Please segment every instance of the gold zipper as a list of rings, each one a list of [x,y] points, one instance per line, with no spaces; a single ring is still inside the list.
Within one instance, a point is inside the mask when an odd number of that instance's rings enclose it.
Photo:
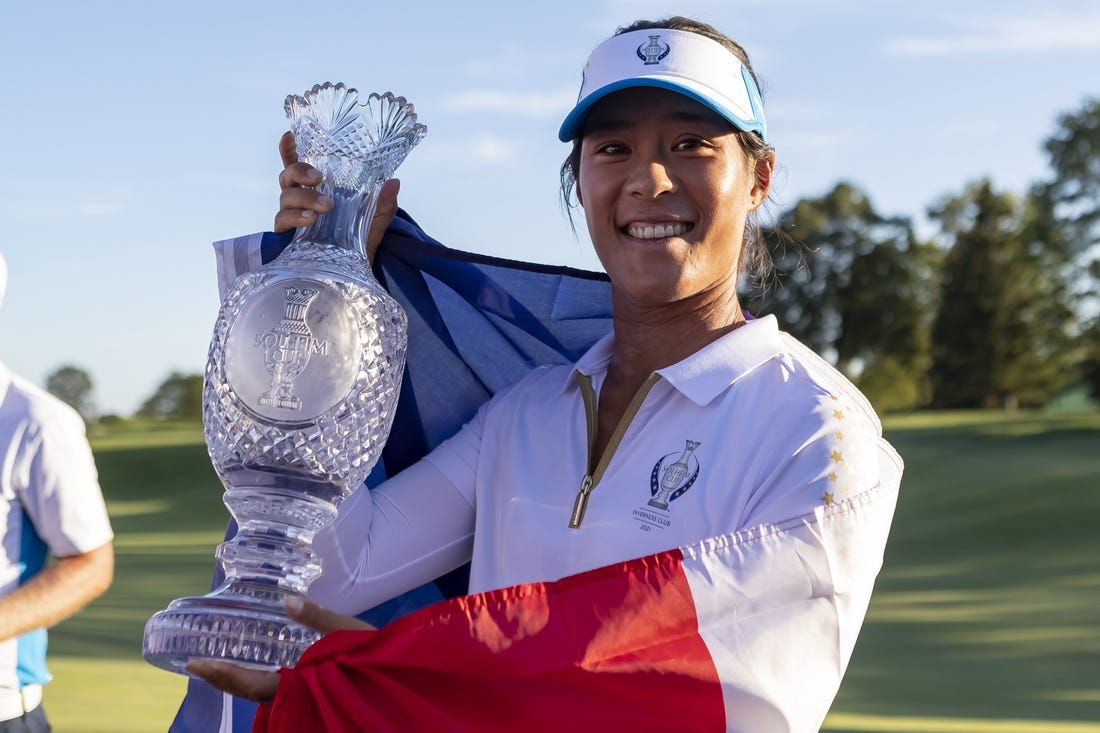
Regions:
[[[585,475],[582,481],[581,487],[575,499],[573,509],[569,523],[570,528],[579,528],[583,519],[587,508],[588,498],[591,492],[593,484],[593,480],[591,475]]]
[[[575,500],[569,522],[569,528],[576,529],[580,527],[586,512],[590,495],[601,478],[624,435],[652,387],[661,378],[655,373],[651,374],[635,394],[628,408],[618,423],[598,464],[593,468],[593,455],[598,427],[598,406],[595,392],[592,387],[590,376],[576,371],[574,373],[581,390],[586,415],[587,437],[587,453],[586,472]]]

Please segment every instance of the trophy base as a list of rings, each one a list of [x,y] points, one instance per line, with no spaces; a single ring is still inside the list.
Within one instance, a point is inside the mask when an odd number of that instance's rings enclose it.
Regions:
[[[229,662],[254,669],[271,670],[293,666],[308,647],[322,635],[318,632],[288,619],[282,611],[281,600],[283,593],[267,589],[262,593],[266,598],[257,599],[246,596],[219,596],[218,591],[202,597],[186,597],[173,601],[168,608],[152,616],[146,624],[143,645],[143,656],[152,665],[174,673],[187,674],[184,666],[190,661],[200,659]]]

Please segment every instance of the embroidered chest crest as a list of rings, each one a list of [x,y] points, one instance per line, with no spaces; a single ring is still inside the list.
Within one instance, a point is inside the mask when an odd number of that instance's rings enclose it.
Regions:
[[[700,464],[694,452],[702,443],[698,441],[686,440],[684,449],[680,452],[669,453],[659,459],[652,469],[650,480],[650,498],[647,505],[661,509],[667,509],[669,504],[684,494],[695,483],[700,471]]]

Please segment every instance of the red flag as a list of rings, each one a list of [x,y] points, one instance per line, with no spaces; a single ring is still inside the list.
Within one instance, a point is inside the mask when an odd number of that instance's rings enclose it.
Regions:
[[[254,733],[446,731],[452,733],[599,731],[816,731],[827,713],[854,645],[878,569],[895,504],[900,465],[894,454],[883,461],[883,483],[877,488],[783,524],[755,528],[545,583],[524,584],[441,602],[399,619],[377,632],[347,631],[331,633],[310,648],[293,670],[283,670],[274,705],[262,707],[253,727]]]

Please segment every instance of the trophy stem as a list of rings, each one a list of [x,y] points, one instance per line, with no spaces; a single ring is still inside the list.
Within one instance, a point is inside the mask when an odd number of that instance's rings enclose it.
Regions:
[[[217,548],[216,557],[224,564],[225,582],[206,596],[180,598],[150,619],[146,625],[143,654],[152,665],[179,673],[189,660],[204,658],[235,662],[252,668],[269,669],[292,666],[319,634],[286,618],[282,603],[287,595],[304,595],[310,583],[321,574],[322,564],[310,545],[317,531],[333,521],[336,507],[322,496],[337,491],[339,487],[305,486],[297,480],[297,494],[284,486],[229,486],[224,501],[240,525],[236,534]],[[284,476],[279,483],[290,483]]]
[[[238,520],[238,533],[217,548],[215,555],[222,562],[228,583],[249,583],[277,586],[291,593],[304,595],[310,583],[322,573],[321,561],[311,547],[315,533],[333,520],[336,513],[334,504],[307,496],[265,487],[243,487],[227,490],[224,500],[231,513]]]
[[[381,185],[371,184],[361,188],[352,188],[336,184],[332,175],[322,170],[323,179],[317,190],[333,199],[334,207],[330,212],[318,216],[312,224],[297,231],[293,243],[324,243],[355,252],[366,258],[366,233],[377,207],[378,195]]]

